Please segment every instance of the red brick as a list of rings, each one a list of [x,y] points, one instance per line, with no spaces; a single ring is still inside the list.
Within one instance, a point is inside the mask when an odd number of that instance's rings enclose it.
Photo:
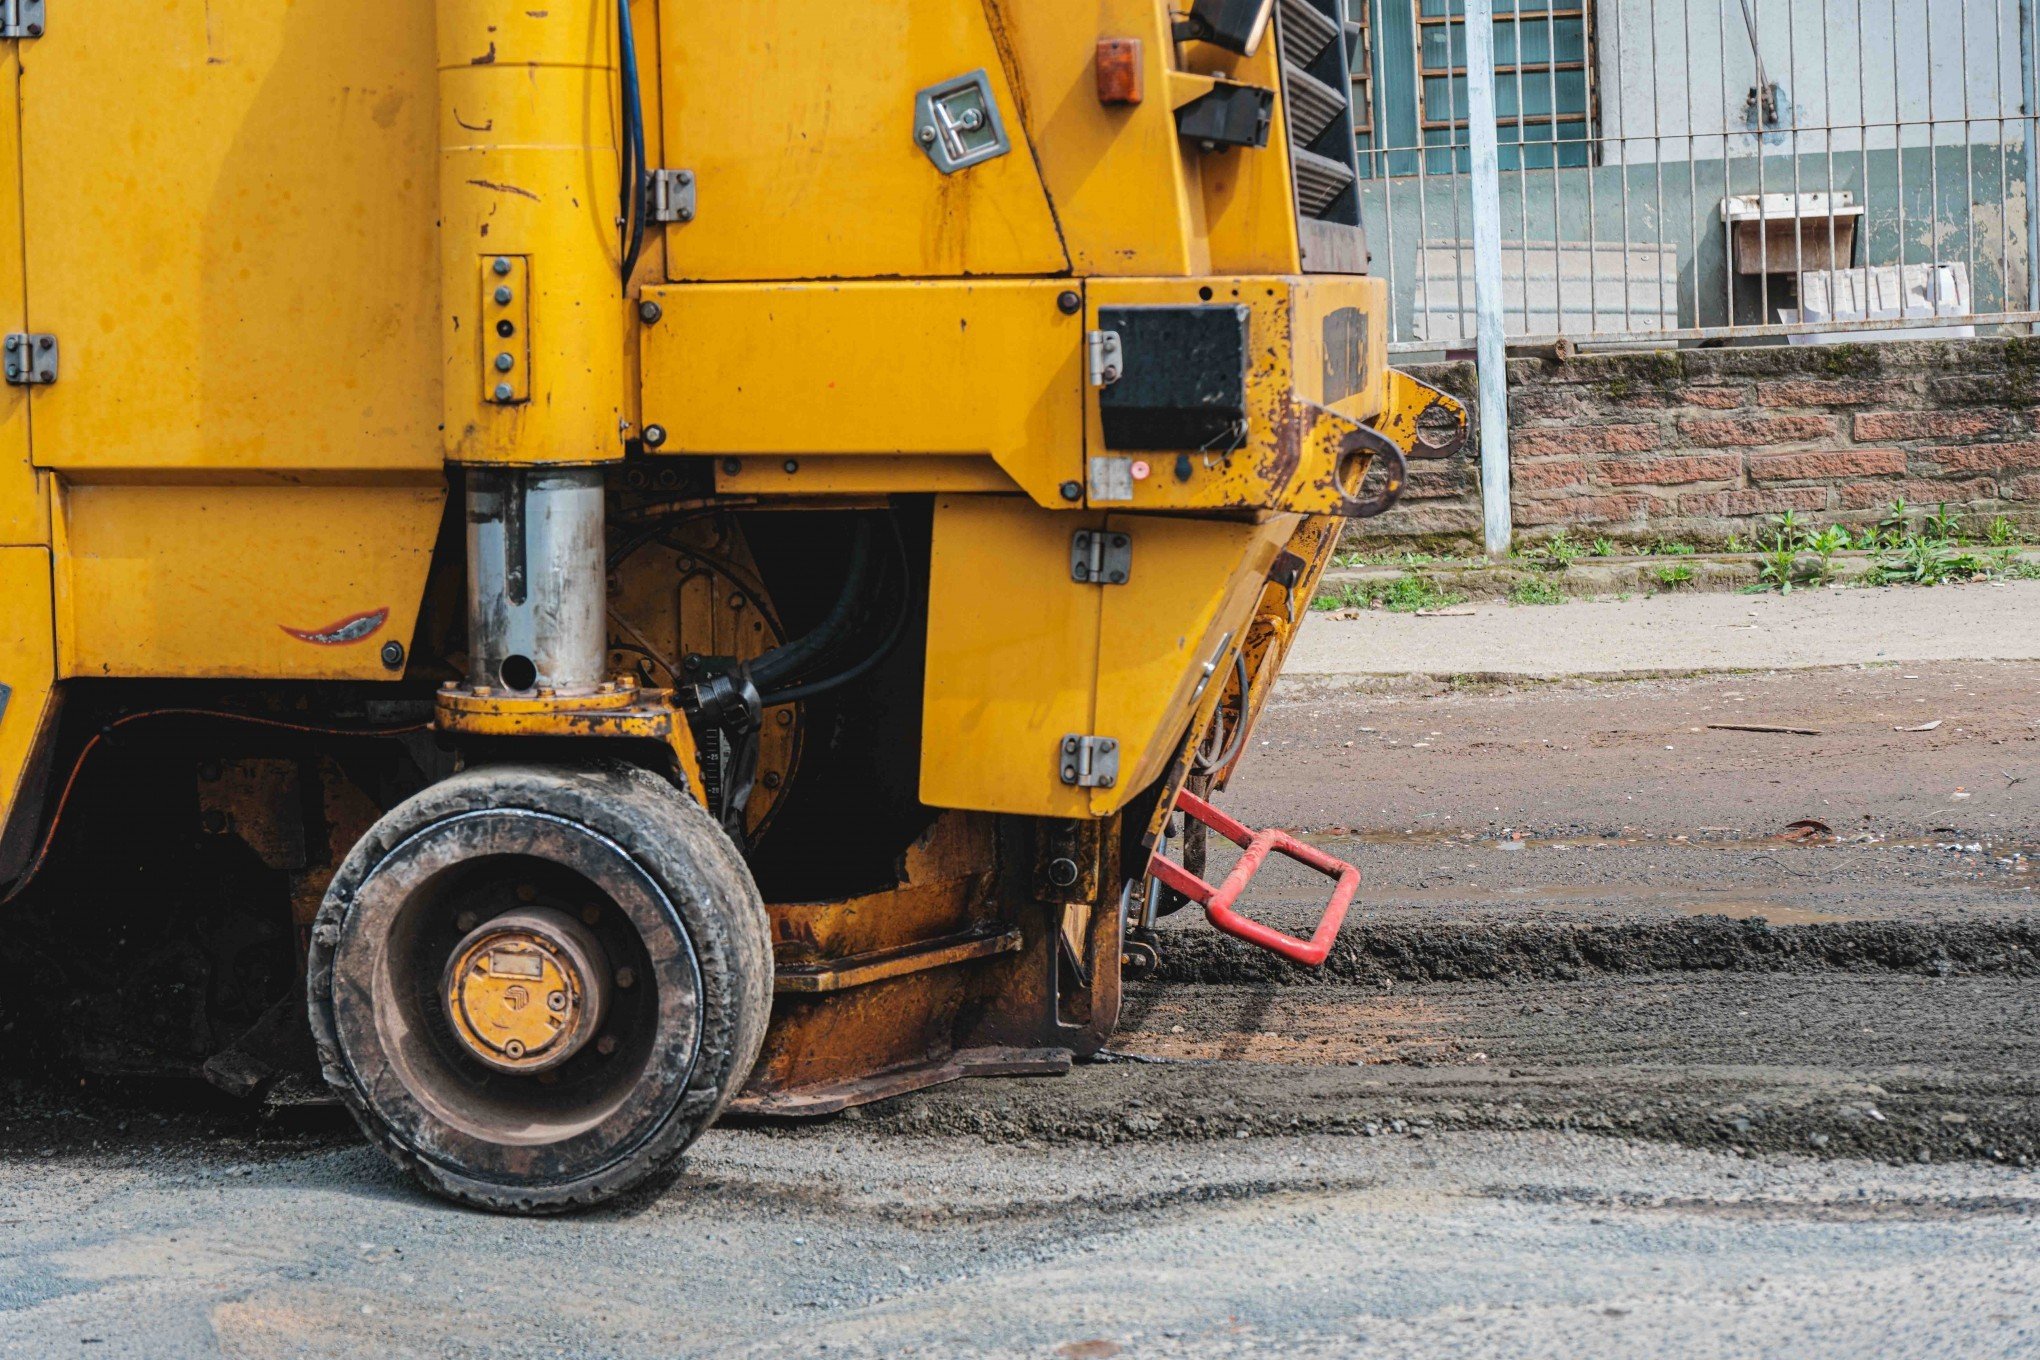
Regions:
[[[1827,489],[1823,487],[1779,488],[1688,493],[1679,496],[1678,507],[1680,515],[1689,516],[1727,517],[1778,514],[1788,511],[1821,511],[1827,507]]]
[[[1404,499],[1434,499],[1469,494],[1475,489],[1470,463],[1462,459],[1410,463],[1403,493]]]
[[[1999,493],[2004,499],[2019,500],[2040,500],[2040,472],[2029,472],[2002,481],[1999,486]]]
[[[1853,437],[1860,441],[1869,441],[1946,438],[2010,432],[2014,427],[2009,413],[1986,411],[1924,411],[1920,412],[1887,412],[1858,414],[1853,419]]]
[[[1512,435],[1511,450],[1514,456],[1526,458],[1551,455],[1642,452],[1660,447],[1663,438],[1657,426],[1648,424],[1620,424],[1616,425],[1575,425],[1558,428],[1523,431]]]
[[[1951,446],[1937,446],[1919,450],[1922,455],[1931,459],[1942,471],[1957,472],[1996,471],[2040,466],[2040,442],[2021,441]]]
[[[1944,502],[1950,504],[1995,499],[1997,486],[1990,478],[1979,478],[1960,481],[1948,480],[1911,479],[1901,482],[1873,482],[1842,485],[1840,489],[1841,509],[1882,508],[1894,499],[1901,498],[1916,506],[1930,506]]]
[[[1758,385],[1756,392],[1758,405],[1766,407],[1824,407],[1890,404],[1905,400],[1907,393],[1903,383],[1891,381],[1846,380],[1827,379],[1765,382]]]
[[[1738,479],[1741,471],[1741,455],[1697,455],[1635,459],[1609,459],[1599,464],[1597,469],[1600,480],[1611,486],[1650,484],[1664,485]]]
[[[1904,474],[1907,470],[1907,454],[1899,449],[1839,449],[1830,451],[1778,454],[1751,454],[1746,462],[1752,481],[1772,481],[1814,479],[1843,479]]]
[[[1756,446],[1834,439],[1838,433],[1835,421],[1830,417],[1795,415],[1791,416],[1728,418],[1686,418],[1679,421],[1680,430],[1690,444],[1706,447]]]
[[[1528,526],[1560,524],[1643,520],[1667,507],[1667,502],[1653,497],[1637,494],[1595,495],[1547,500],[1518,501],[1514,508],[1514,518],[1518,523]]]
[[[1573,391],[1569,389],[1532,389],[1515,390],[1509,394],[1508,403],[1512,423],[1523,423],[1543,419],[1569,419],[1577,417],[1580,408]]]
[[[1678,397],[1687,405],[1719,410],[1741,408],[1745,403],[1749,394],[1746,389],[1739,387],[1715,387],[1692,386],[1679,389]]]
[[[1515,460],[1511,470],[1512,486],[1518,490],[1545,490],[1572,486],[1588,481],[1586,460],[1574,457]]]

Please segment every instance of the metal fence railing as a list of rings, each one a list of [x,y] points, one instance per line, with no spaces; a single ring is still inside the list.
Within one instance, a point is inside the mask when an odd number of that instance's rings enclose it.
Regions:
[[[2040,319],[2040,221],[2035,220],[2033,0],[1493,0],[1491,70],[1468,69],[1467,0],[1347,0],[1354,54],[1356,158],[1375,265],[1394,295],[1393,345],[1400,350],[1468,349],[1476,332],[1473,245],[1477,217],[1488,214],[1499,232],[1501,313],[1509,339],[1691,340],[1986,327]],[[1473,189],[1473,106],[1482,92],[1493,101],[1498,187],[1477,202]]]

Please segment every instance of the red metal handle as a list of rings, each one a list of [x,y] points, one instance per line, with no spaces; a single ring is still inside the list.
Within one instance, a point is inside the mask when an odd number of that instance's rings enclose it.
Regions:
[[[1175,807],[1243,848],[1245,852],[1224,883],[1216,888],[1158,852],[1150,859],[1149,872],[1186,897],[1204,907],[1209,922],[1219,930],[1304,965],[1318,968],[1328,955],[1361,879],[1357,868],[1300,841],[1285,831],[1272,829],[1254,832],[1187,790],[1179,793]],[[1236,914],[1231,908],[1271,851],[1287,856],[1336,880],[1334,892],[1318,925],[1308,941],[1293,937]]]

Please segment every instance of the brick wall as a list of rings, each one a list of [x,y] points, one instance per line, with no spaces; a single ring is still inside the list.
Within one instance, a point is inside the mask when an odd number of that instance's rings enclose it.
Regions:
[[[1620,540],[1671,539],[1716,546],[1735,533],[1748,540],[1786,509],[1814,522],[1873,522],[1896,497],[1928,511],[1942,502],[1977,529],[2000,514],[2040,534],[2040,339],[2015,338],[1676,350],[1509,362],[1514,518],[1520,536],[1530,540],[1563,530]],[[1403,502],[1387,515],[1355,525],[1354,537],[1452,547],[1479,542],[1478,432],[1459,455],[1413,460]],[[1475,404],[1471,363],[1414,366],[1410,372]]]

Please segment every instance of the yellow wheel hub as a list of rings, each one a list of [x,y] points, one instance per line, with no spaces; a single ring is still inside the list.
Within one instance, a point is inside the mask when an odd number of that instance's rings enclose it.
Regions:
[[[443,993],[454,1034],[475,1058],[497,1070],[523,1074],[542,1072],[566,1062],[595,1036],[606,1008],[610,971],[600,943],[585,926],[564,913],[547,908],[526,908],[498,916],[476,927],[454,949],[446,973]]]

